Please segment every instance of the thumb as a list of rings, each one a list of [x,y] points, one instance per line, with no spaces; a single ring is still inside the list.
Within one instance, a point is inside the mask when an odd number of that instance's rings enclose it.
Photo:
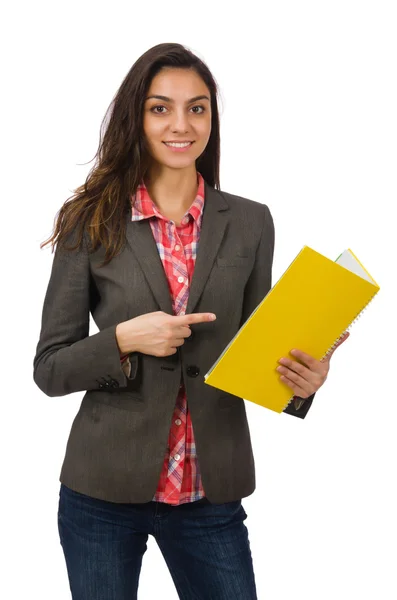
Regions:
[[[351,333],[346,331],[341,337],[336,344],[332,350],[329,355],[329,359],[330,358],[337,348],[347,340]]]

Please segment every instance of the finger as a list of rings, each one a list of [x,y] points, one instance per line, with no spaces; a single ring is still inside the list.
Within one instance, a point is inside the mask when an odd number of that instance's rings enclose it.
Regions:
[[[315,374],[307,369],[307,376],[303,377],[300,374],[285,367],[279,366],[277,369],[278,373],[292,381],[297,385],[303,389],[311,389],[312,386],[316,384],[317,378]]]
[[[292,380],[285,376],[281,376],[280,378],[281,382],[288,386],[292,391],[293,391],[294,395],[304,398],[308,397],[311,395],[309,389],[304,389],[307,387],[302,387]]]
[[[191,336],[192,335],[192,331],[189,326],[183,326],[182,328],[181,326],[180,334],[185,338],[187,338]]]
[[[178,351],[179,350],[175,347],[171,347],[168,353],[163,355],[159,355],[162,356],[170,356],[176,354]]]
[[[173,335],[175,336],[182,337],[186,338],[191,336],[192,332],[192,331],[189,325],[178,325],[176,327],[174,322],[173,322],[174,329],[173,330]]]
[[[190,313],[192,314],[174,316],[175,323],[181,325],[187,325],[204,322],[212,321],[216,319],[216,315],[212,313]]]
[[[302,361],[308,368],[312,370],[316,370],[316,364],[318,367],[317,363],[321,363],[318,360],[306,353],[298,349],[292,349],[290,352],[294,357]]]
[[[297,361],[286,358],[283,358],[279,360],[280,365],[287,368],[290,370],[294,371],[298,374],[305,379],[309,379],[310,375],[312,371],[307,367],[301,363]],[[282,372],[282,370],[278,368],[279,372]]]

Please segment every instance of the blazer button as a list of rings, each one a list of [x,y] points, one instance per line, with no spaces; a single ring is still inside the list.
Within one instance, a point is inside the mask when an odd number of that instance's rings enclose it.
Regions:
[[[187,367],[186,371],[188,376],[192,377],[196,377],[199,375],[200,371],[200,370],[197,366],[193,365],[191,365]]]
[[[113,378],[110,376],[109,375],[110,379],[109,384],[111,387],[119,387],[119,385],[118,381]]]

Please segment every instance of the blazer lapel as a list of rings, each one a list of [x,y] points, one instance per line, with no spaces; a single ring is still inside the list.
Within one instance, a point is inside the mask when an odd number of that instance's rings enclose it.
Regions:
[[[189,296],[186,310],[186,314],[193,313],[202,293],[216,257],[227,227],[228,221],[228,212],[229,206],[221,193],[209,185],[205,181],[205,201],[199,242],[193,276],[190,285]]]
[[[172,300],[165,272],[163,266],[151,228],[149,219],[144,219],[140,221],[131,221],[131,211],[128,211],[126,230],[126,238],[143,272],[149,286],[161,310],[168,314],[173,314]]]
[[[226,230],[228,219],[225,213],[229,207],[223,195],[205,182],[205,199],[202,222],[194,272],[190,286],[186,314],[193,312],[202,293]],[[172,299],[163,265],[151,229],[149,219],[145,219],[141,221],[131,221],[131,210],[127,212],[126,234],[127,242],[134,254],[144,274],[148,284],[161,310],[169,314],[173,314]]]

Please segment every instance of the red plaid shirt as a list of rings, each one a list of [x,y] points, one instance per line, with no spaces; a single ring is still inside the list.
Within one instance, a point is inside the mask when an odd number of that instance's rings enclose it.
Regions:
[[[144,183],[140,184],[135,195],[131,197],[133,221],[149,218],[151,227],[164,268],[167,277],[175,315],[185,314],[189,293],[189,287],[193,274],[201,226],[204,203],[204,179],[198,172],[198,187],[196,197],[179,226],[161,214],[152,200]],[[166,452],[158,486],[153,500],[175,505],[196,501],[205,496],[196,451],[194,433],[182,375],[181,383],[174,410]]]

